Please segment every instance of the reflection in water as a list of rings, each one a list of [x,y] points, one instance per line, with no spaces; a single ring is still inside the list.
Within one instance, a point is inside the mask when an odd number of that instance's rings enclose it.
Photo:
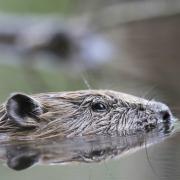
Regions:
[[[43,140],[34,141],[28,140],[15,141],[7,142],[2,142],[0,147],[0,156],[2,160],[6,161],[9,167],[16,170],[20,170],[28,168],[36,163],[41,164],[51,164],[77,162],[87,162],[85,163],[94,162],[98,162],[116,157],[123,154],[133,152],[138,149],[160,142],[166,138],[171,132],[165,130],[160,132],[158,128],[153,131],[146,133],[140,132],[132,135],[116,136],[85,136],[77,137],[66,139],[61,139],[56,137]]]
[[[179,172],[180,164],[180,144],[179,146],[180,132],[179,126],[178,123],[174,133],[173,132],[172,136],[165,141],[157,145],[156,148],[152,149],[150,158],[154,169],[156,169],[156,174],[160,179],[164,179],[179,180],[180,178],[180,170]]]

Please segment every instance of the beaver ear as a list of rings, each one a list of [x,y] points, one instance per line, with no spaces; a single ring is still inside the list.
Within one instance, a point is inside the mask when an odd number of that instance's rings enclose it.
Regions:
[[[41,114],[42,114],[42,110],[41,106],[37,101],[30,97],[24,94],[15,94],[8,99],[6,106],[7,114],[10,120],[17,125],[22,127],[29,128],[35,128],[37,123],[36,124],[37,116]]]

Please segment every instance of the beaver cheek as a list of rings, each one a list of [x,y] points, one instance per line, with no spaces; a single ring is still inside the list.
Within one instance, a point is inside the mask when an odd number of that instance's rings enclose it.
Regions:
[[[30,167],[36,163],[37,163],[40,157],[40,156],[39,152],[35,151],[36,150],[29,149],[25,147],[21,148],[17,147],[9,147],[7,150],[6,155],[7,153],[7,163],[8,167],[14,170],[20,171],[18,170],[23,170]]]

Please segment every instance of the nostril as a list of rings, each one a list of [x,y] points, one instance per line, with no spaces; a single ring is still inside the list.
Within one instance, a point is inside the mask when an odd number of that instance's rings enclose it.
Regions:
[[[169,111],[161,111],[160,114],[161,112],[162,120],[167,122],[168,121],[170,120],[170,115]]]

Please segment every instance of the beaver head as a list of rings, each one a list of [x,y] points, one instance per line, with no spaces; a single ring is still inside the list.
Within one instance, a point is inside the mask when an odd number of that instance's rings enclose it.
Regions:
[[[158,127],[158,131],[167,131],[172,129],[172,123],[174,119],[169,109],[165,104],[158,102],[145,100],[145,99],[118,92],[109,90],[85,90],[83,91],[53,93],[45,93],[28,96],[20,93],[12,95],[5,104],[2,105],[0,112],[0,131],[15,136],[19,135],[26,136],[44,138],[55,136],[69,137],[89,135],[95,134],[100,135],[107,135],[124,134],[140,132],[148,132]]]

